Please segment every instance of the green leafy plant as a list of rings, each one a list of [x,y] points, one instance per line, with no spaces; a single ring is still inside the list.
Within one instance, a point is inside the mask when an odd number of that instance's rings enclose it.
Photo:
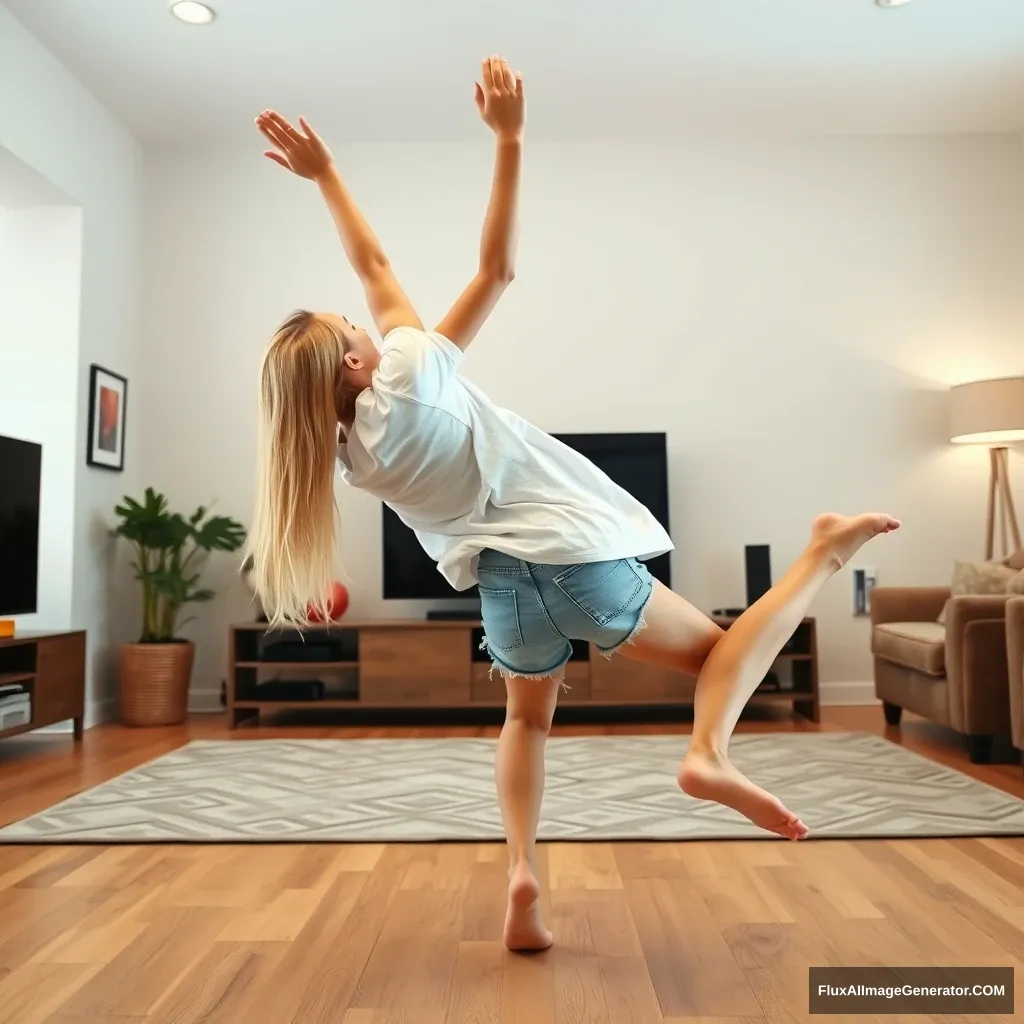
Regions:
[[[241,523],[228,517],[209,515],[206,507],[200,507],[188,518],[169,512],[167,497],[148,487],[141,503],[127,496],[115,510],[120,521],[113,534],[126,539],[134,546],[133,569],[142,586],[143,612],[143,628],[139,643],[165,643],[178,641],[177,631],[184,622],[178,622],[184,604],[211,601],[214,591],[199,586],[202,566],[212,551],[234,552],[241,548],[245,540],[245,530]]]

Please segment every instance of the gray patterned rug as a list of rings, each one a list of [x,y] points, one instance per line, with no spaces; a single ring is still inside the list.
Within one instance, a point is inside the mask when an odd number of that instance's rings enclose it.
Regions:
[[[0,831],[0,843],[330,842],[487,841],[503,837],[492,777],[496,740],[451,738],[434,740],[247,740],[193,743]],[[739,735],[730,747],[736,765],[802,815],[814,837],[877,838],[1000,835],[1024,835],[1024,802],[877,737],[854,733]],[[682,736],[552,738],[549,742],[547,786],[539,837],[545,840],[697,840],[769,837],[730,809],[686,798],[675,785],[676,769],[687,740]]]

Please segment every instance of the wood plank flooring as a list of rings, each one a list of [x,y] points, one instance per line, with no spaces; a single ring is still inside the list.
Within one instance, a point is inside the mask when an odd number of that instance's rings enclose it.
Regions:
[[[742,1024],[807,1019],[807,967],[814,965],[922,964],[1020,966],[1024,963],[1024,838],[914,841],[732,842],[671,844],[547,844],[540,849],[543,897],[557,946],[539,957],[510,956],[500,944],[507,861],[498,844],[303,846],[0,847],[0,1024],[550,1024],[695,1024],[698,1020]],[[67,738],[32,735],[0,744],[0,822],[13,821],[196,738],[494,734],[488,728],[275,728],[229,733],[218,715],[166,730],[94,729],[74,753]],[[883,729],[880,709],[825,709],[824,729],[861,729],[883,734],[1021,797],[1024,792],[1019,765],[971,767],[946,733],[912,720],[901,732]],[[687,732],[685,724],[559,727],[560,732]],[[744,731],[818,728],[789,720],[743,725]]]

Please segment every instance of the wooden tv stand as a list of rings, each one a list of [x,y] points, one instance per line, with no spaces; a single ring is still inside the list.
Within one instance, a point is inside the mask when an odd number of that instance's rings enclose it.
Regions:
[[[81,740],[83,731],[85,696],[86,636],[84,631],[40,633],[27,632],[0,639],[0,684],[26,684],[31,697],[32,717],[28,723],[0,731],[0,739],[69,720],[73,721],[75,740]]]
[[[349,709],[355,710],[503,708],[506,694],[503,680],[479,646],[484,632],[477,621],[409,619],[359,621],[344,619],[335,624],[299,630],[268,632],[266,623],[250,622],[231,626],[229,642],[229,667],[226,698],[230,727],[278,710]],[[579,643],[566,669],[567,692],[560,697],[560,706],[582,708],[684,707],[692,704],[696,681],[673,670],[619,656],[607,659],[590,644]],[[789,670],[793,686],[780,691],[754,693],[751,704],[788,707],[816,723],[819,719],[818,661],[815,619],[805,618],[775,665],[775,671]],[[326,688],[321,699],[291,699],[287,694],[290,682],[296,695],[303,684],[319,682]],[[270,698],[260,684],[273,683],[277,692]],[[715,619],[726,629],[733,620]],[[298,654],[307,660],[290,660]]]

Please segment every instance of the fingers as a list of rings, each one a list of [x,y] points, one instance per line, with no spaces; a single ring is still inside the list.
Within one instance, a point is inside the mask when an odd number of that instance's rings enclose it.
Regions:
[[[302,137],[298,131],[281,115],[273,111],[269,111],[267,115],[270,122],[284,137],[294,142],[301,141]]]
[[[259,128],[268,139],[280,148],[285,150],[305,141],[300,133],[296,131],[286,119],[276,112],[271,110],[265,110],[259,116],[256,121]]]
[[[306,137],[311,140],[322,141],[315,131],[304,117],[301,116],[298,118],[299,124]]]
[[[516,90],[516,79],[506,60],[502,59],[501,64],[506,92],[510,94],[514,94]]]
[[[482,115],[485,108],[485,98],[483,89],[479,83],[475,83],[475,101],[479,111]]]
[[[496,55],[484,60],[482,64],[484,95],[521,95],[521,76],[511,70],[507,60]]]
[[[494,92],[498,95],[504,94],[506,90],[505,67],[504,61],[498,56],[490,57],[490,69]]]
[[[523,77],[520,72],[516,72],[515,79],[515,94],[517,98],[522,99],[524,98],[524,86]]]
[[[263,155],[284,167],[290,170],[291,168],[288,162],[278,152],[272,151],[264,151]]]
[[[286,151],[294,147],[294,143],[275,126],[269,123],[258,123],[258,127],[265,138],[280,150]]]
[[[256,126],[266,139],[281,150],[288,149],[291,143],[288,137],[269,116],[269,112],[265,111],[258,116],[255,120]]]

